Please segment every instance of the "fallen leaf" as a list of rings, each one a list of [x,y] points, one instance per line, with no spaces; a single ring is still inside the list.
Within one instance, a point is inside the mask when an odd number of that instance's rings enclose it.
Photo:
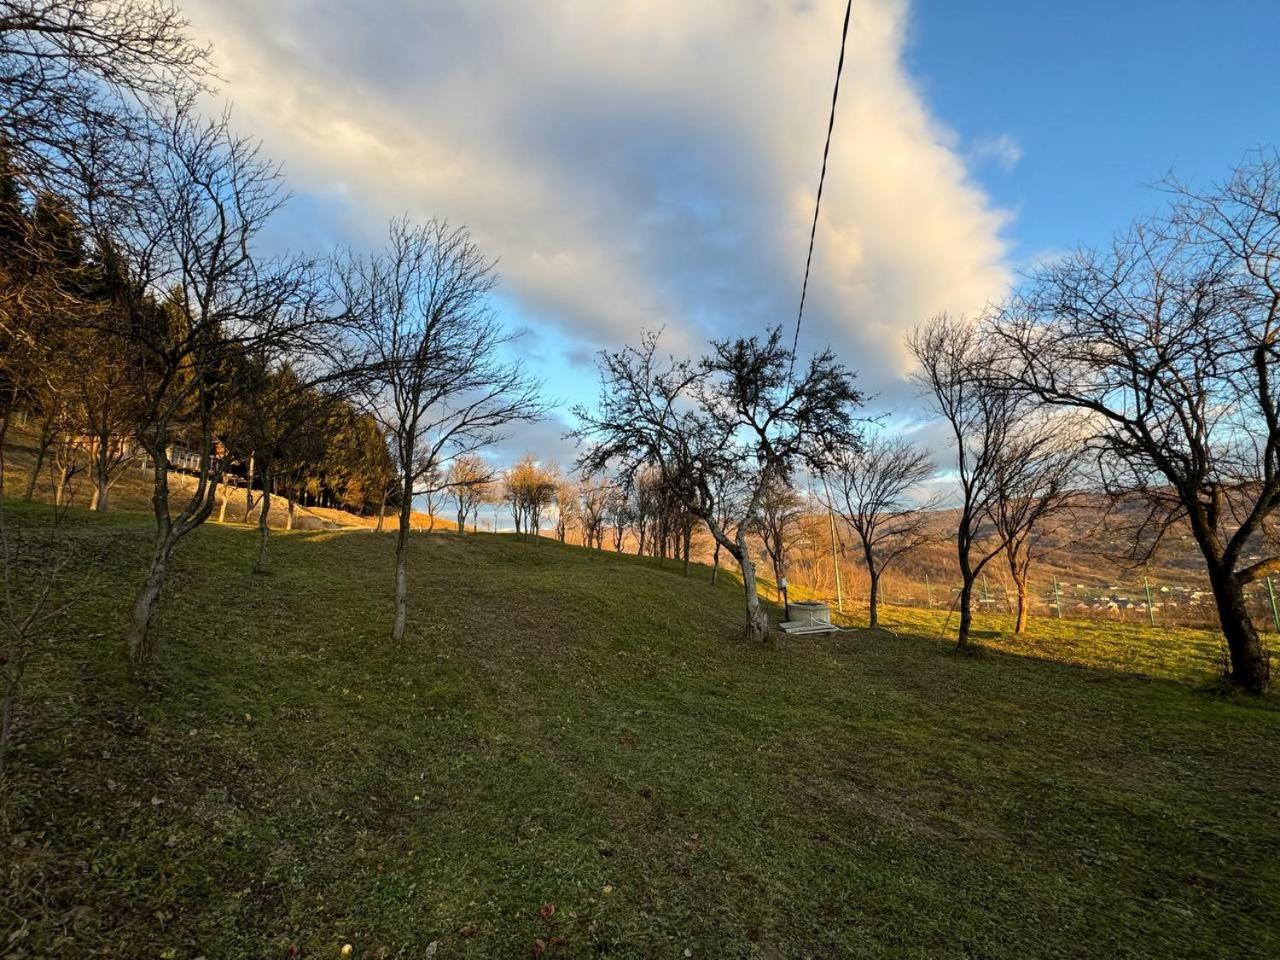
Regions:
[[[556,907],[554,903],[545,903],[539,910],[539,914],[544,918],[550,918],[556,911]]]

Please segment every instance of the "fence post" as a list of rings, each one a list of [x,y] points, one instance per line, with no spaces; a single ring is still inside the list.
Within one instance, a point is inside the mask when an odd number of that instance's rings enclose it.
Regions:
[[[1266,582],[1273,620],[1273,624],[1277,633],[1280,633],[1280,610],[1277,609],[1277,602],[1272,576],[1267,576]]]
[[[1148,578],[1144,575],[1144,588],[1146,599],[1149,622],[1150,626],[1154,627],[1155,623],[1154,612],[1152,602],[1152,595]]]

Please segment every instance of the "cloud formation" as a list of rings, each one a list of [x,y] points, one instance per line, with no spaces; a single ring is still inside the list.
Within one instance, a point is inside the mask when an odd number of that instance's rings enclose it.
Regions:
[[[1006,133],[997,136],[978,138],[971,146],[969,152],[971,158],[978,163],[993,163],[1006,171],[1012,170],[1021,160],[1023,153],[1020,143],[1011,135]]]
[[[843,8],[839,0],[547,0],[541,2],[278,0],[186,0],[196,30],[212,39],[238,123],[263,137],[269,152],[283,160],[293,188],[341,208],[330,227],[358,243],[378,236],[388,215],[441,216],[469,225],[484,248],[499,260],[503,294],[527,320],[548,325],[583,348],[615,345],[664,324],[676,349],[715,335],[794,321]],[[833,343],[871,391],[903,397],[904,330],[938,311],[973,312],[1008,284],[1004,230],[1008,219],[971,180],[959,139],[932,115],[902,64],[910,11],[900,0],[861,0],[855,8],[802,343]],[[582,378],[581,367],[565,359],[565,377]],[[1013,141],[989,155],[1008,158]]]

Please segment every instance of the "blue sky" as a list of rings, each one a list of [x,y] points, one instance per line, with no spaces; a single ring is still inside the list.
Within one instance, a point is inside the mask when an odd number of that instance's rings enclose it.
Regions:
[[[1280,103],[1275,39],[1280,7],[1274,0],[1126,0],[1122,2],[991,2],[959,4],[945,0],[923,0],[913,7],[906,63],[932,110],[967,140],[1010,133],[1021,147],[1022,159],[1008,172],[992,164],[975,164],[975,174],[1000,205],[1017,212],[1009,233],[1014,261],[1024,261],[1044,251],[1101,242],[1130,219],[1160,203],[1148,186],[1172,167],[1179,175],[1200,181],[1221,178],[1248,148],[1280,141]]]
[[[442,216],[466,225],[501,265],[497,309],[527,333],[516,347],[554,396],[574,403],[594,396],[593,351],[635,340],[645,327],[663,327],[672,351],[693,351],[708,338],[794,320],[844,0],[542,0],[372,0],[358,5],[336,0],[186,0],[195,31],[212,39],[236,121],[283,161],[295,199],[272,234],[277,244],[311,249],[377,243],[389,215]],[[1036,260],[1106,237],[1161,201],[1147,186],[1171,168],[1194,181],[1222,177],[1248,148],[1280,139],[1273,49],[1276,2],[957,3],[940,0],[857,0],[802,346],[834,345],[884,411],[906,424],[916,416],[902,335],[937,310],[972,314]],[[499,455],[533,452],[568,462],[562,417],[512,436]]]

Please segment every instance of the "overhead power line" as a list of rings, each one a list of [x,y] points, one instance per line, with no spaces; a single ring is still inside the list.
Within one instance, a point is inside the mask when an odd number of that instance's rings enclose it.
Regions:
[[[809,242],[801,294],[791,354],[791,366],[793,370],[810,274],[820,208],[834,125],[852,7],[852,0],[848,0],[844,17],[839,56],[836,72],[828,126],[824,148]]]

